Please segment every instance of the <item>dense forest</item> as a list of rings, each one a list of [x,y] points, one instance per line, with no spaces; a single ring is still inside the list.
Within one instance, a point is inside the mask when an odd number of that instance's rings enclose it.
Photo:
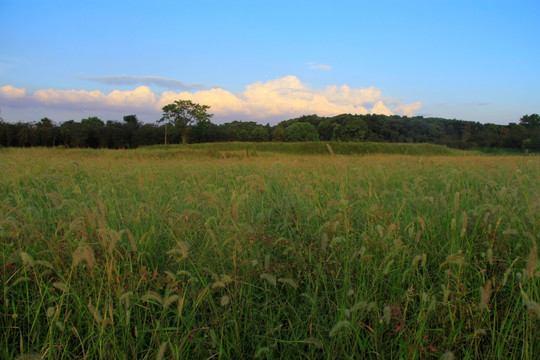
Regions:
[[[332,117],[322,117],[315,115],[310,115],[283,121],[274,126],[248,122],[235,121],[223,124],[215,124],[210,121],[200,121],[189,127],[188,137],[189,143],[241,141],[261,142],[266,141],[351,141],[433,143],[461,149],[490,148],[505,148],[520,149],[524,151],[540,151],[540,118],[538,114],[524,115],[519,122],[506,125],[486,124],[475,122],[439,118],[409,117],[377,115],[359,115],[343,114]],[[8,147],[53,146],[103,148],[134,148],[147,145],[162,144],[167,130],[168,143],[181,143],[181,132],[174,127],[157,124],[142,124],[135,115],[127,115],[120,121],[103,121],[96,117],[85,118],[79,122],[72,120],[57,124],[46,117],[35,123],[16,122],[10,123],[0,120],[0,146]]]

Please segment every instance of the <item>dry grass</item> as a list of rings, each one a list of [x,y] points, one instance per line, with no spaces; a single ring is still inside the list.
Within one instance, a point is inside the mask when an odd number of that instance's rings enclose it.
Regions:
[[[516,358],[533,359],[540,351],[538,331],[540,325],[538,240],[540,219],[540,159],[536,157],[436,156],[377,155],[343,156],[333,146],[322,155],[294,155],[241,151],[238,156],[218,156],[206,149],[186,152],[144,149],[134,151],[17,149],[0,152],[0,231],[2,288],[0,358],[12,358],[223,358]]]

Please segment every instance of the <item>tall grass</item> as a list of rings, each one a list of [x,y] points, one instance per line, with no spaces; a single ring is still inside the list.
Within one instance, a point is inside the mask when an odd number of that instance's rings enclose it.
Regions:
[[[175,153],[197,153],[206,152],[207,155],[213,155],[217,157],[228,157],[233,154],[238,153],[241,155],[253,155],[259,152],[266,154],[266,153],[303,155],[312,154],[326,155],[329,154],[352,155],[389,154],[418,155],[455,155],[480,154],[477,152],[452,149],[445,146],[425,143],[385,143],[363,142],[297,142],[293,143],[273,142],[227,142],[223,143],[215,143],[193,144],[186,146],[172,145],[164,146],[164,145],[144,147],[155,155],[158,153],[164,155],[165,152],[168,156]]]
[[[540,321],[540,270],[538,261],[540,160],[536,157],[428,156],[390,155],[343,156],[332,143],[333,156],[323,143],[324,155],[278,154],[257,149],[141,149],[136,151],[15,149],[0,153],[0,279],[2,286],[0,358],[92,359],[109,357],[130,359],[201,358],[515,358],[534,359],[540,351],[538,336]]]

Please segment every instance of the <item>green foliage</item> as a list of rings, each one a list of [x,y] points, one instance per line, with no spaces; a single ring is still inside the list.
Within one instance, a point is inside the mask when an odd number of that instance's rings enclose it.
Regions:
[[[167,105],[162,108],[163,112],[163,117],[157,122],[159,123],[164,122],[169,124],[177,129],[181,132],[182,142],[183,144],[187,144],[189,131],[193,125],[202,122],[209,122],[213,115],[207,112],[210,106],[197,104],[189,100],[177,100],[170,104]]]
[[[355,118],[347,122],[340,132],[340,139],[343,141],[361,141],[365,140],[368,129],[367,123],[363,120],[358,118]]]
[[[136,115],[127,115],[123,117],[124,122],[134,128],[137,128],[141,126],[141,124],[138,119]]]
[[[78,122],[72,120],[56,125],[52,120],[45,118],[35,124],[18,122],[13,124],[0,121],[0,145],[25,147],[36,146],[56,146],[62,144],[67,147],[82,147],[135,148],[139,146],[163,143],[163,138],[170,143],[187,142],[189,132],[189,141],[193,143],[222,142],[307,141],[316,141],[316,134],[321,141],[399,143],[429,143],[461,149],[475,149],[492,152],[496,149],[512,149],[530,154],[540,152],[540,128],[537,114],[524,115],[519,122],[506,125],[486,124],[465,121],[436,118],[390,116],[369,114],[363,115],[342,114],[332,117],[320,117],[316,115],[310,115],[284,121],[274,126],[262,125],[252,121],[235,121],[217,125],[210,122],[211,115],[206,112],[208,107],[188,102],[182,102],[181,106],[174,104],[168,104],[166,116],[157,122],[166,124],[161,126],[153,124],[141,124],[135,115],[126,115],[123,122],[109,120],[104,122],[96,117],[91,117]],[[195,110],[189,115],[191,106]]]
[[[527,151],[540,151],[540,115],[536,114],[522,116],[520,120],[520,124],[527,129],[527,133],[526,138],[522,142],[522,147]]]
[[[262,125],[258,125],[253,130],[250,135],[250,137],[252,141],[261,142],[268,141],[269,139],[269,134],[267,129],[263,126]]]
[[[284,140],[285,136],[285,132],[283,127],[279,126],[276,126],[272,132],[272,141],[279,142],[285,141]]]
[[[524,126],[529,129],[540,128],[540,115],[536,114],[531,114],[533,115],[524,115],[520,120],[520,124]]]
[[[290,142],[311,141],[318,141],[319,137],[318,133],[315,127],[311,123],[305,122],[295,122],[295,123],[287,127],[284,132],[284,141]]]
[[[319,135],[321,141],[329,141],[333,139],[334,137],[334,122],[331,118],[327,118],[322,121],[319,124],[317,128]]]
[[[105,125],[103,121],[97,117],[88,117],[90,118],[85,118],[81,120],[81,125],[85,126],[89,128],[97,128],[102,127]]]

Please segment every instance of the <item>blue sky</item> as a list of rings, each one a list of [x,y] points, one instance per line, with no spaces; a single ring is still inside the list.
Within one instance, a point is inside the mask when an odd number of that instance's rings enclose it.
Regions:
[[[489,1],[468,0],[348,1],[44,1],[0,0],[0,116],[7,121],[36,121],[45,116],[59,122],[96,115],[105,120],[135,113],[145,122],[154,122],[161,116],[161,107],[177,99],[188,99],[210,105],[216,123],[237,120],[275,123],[296,116],[315,113],[328,116],[346,112],[433,116],[505,124],[518,121],[523,114],[540,113],[540,0]]]

